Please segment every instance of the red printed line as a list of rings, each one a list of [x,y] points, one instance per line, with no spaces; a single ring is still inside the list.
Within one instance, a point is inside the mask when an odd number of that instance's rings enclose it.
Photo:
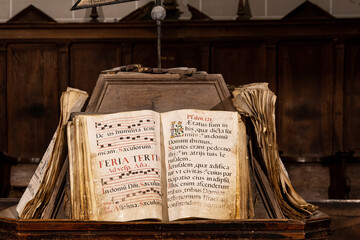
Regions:
[[[156,141],[146,140],[139,141],[133,140],[135,142],[131,143],[116,143],[113,145],[106,147],[100,148],[102,149],[108,148],[110,147],[114,147],[112,146],[119,148],[119,150],[126,147],[137,146],[155,145]],[[135,150],[130,150],[133,151]]]
[[[153,120],[152,122],[150,122],[140,123],[139,127],[137,124],[133,123],[132,124],[130,123],[125,126],[122,126],[126,124],[121,124],[123,125],[119,126],[115,125],[110,128],[108,126],[104,129],[100,129],[103,127],[99,126],[96,129],[96,133],[105,133],[113,131],[114,129],[118,130],[135,129],[141,129],[143,127],[155,126],[155,124]],[[131,125],[135,124],[137,126],[132,126]],[[129,125],[132,128],[128,128]]]
[[[161,198],[158,194],[157,196],[146,196],[140,197],[136,199],[131,199],[123,201],[119,201],[118,205],[133,203],[137,203],[141,202],[146,201],[158,200],[160,203],[162,199]],[[115,202],[112,204],[116,204]]]
[[[151,143],[155,142],[156,139],[154,137],[154,141],[146,140],[132,140],[132,143],[127,141],[126,143],[118,143],[116,142],[121,142],[120,140],[115,142],[117,143],[115,144],[111,144],[111,146],[105,146],[101,148],[100,147],[101,145],[98,146],[98,149],[105,149],[107,150],[113,148],[111,147],[119,146],[123,146],[121,145],[128,146],[132,146],[133,144],[144,143]]]
[[[149,143],[147,144],[139,144],[135,145],[130,143],[124,144],[120,144],[116,146],[121,146],[122,148],[126,147],[137,146],[154,145],[156,145],[156,142],[154,138],[154,141],[147,140],[135,142],[138,143]],[[146,149],[144,150],[149,150],[147,149]],[[135,151],[133,150],[132,150],[130,151]]]
[[[115,186],[122,186],[137,183],[149,181],[155,181],[161,183],[160,179],[160,175],[158,178],[146,178],[146,180],[142,180],[143,176],[141,176],[135,180],[134,179],[123,181],[117,181],[109,184],[104,184],[103,187],[104,190],[110,188],[108,187],[114,188],[114,186],[113,186],[115,183],[120,184]],[[106,187],[104,186],[106,185]],[[140,181],[141,180],[143,181]]]
[[[161,198],[159,195],[152,197],[151,199],[150,196],[142,196],[135,199],[131,199],[123,201],[119,201],[118,205],[119,204],[122,204],[137,203],[144,201],[146,201],[157,200],[161,202],[162,199]]]
[[[151,170],[153,169],[161,171],[160,170],[162,169],[155,167],[150,167],[148,168],[140,168],[137,170],[130,170],[131,172],[136,171],[147,170]],[[121,175],[121,173],[127,172],[130,172],[128,171],[122,171],[124,172],[120,172],[120,173],[120,175],[118,171],[117,173],[106,174],[104,175],[100,175],[102,178],[109,177],[109,176],[118,175],[118,176]]]
[[[140,141],[133,140],[133,143],[123,143],[123,144],[115,142],[114,144],[111,144],[111,146],[103,146],[105,147],[98,146],[99,151],[100,150],[102,149],[104,150],[108,150],[112,148],[113,147],[117,147],[117,148],[121,147],[125,147],[144,145],[149,145],[147,144],[142,144],[144,143],[149,143],[151,145],[150,143],[155,143],[155,141],[145,140],[140,140],[142,141],[138,140]],[[140,142],[141,144],[139,144]]]
[[[140,137],[142,138],[130,139],[116,140],[104,142],[99,143],[98,146],[101,149],[108,147],[123,145],[131,145],[135,143],[144,142],[155,142],[156,140],[156,138],[154,137],[146,137],[147,139],[144,137]],[[108,146],[109,142],[111,145],[112,146]],[[103,145],[105,146],[101,148],[101,145]],[[149,140],[152,139],[154,140]]]
[[[135,121],[139,119],[140,120],[145,119],[149,119],[150,117],[150,121],[154,116],[155,115],[138,115],[140,116],[128,117],[124,117],[112,118],[108,120],[102,120],[101,123],[117,122],[120,121]]]
[[[147,198],[144,199],[143,197],[142,200],[138,201],[133,202],[135,203],[140,202],[142,201],[145,201],[158,200],[162,203],[162,200],[160,196],[159,196],[155,198],[150,198],[147,196],[143,196]],[[113,202],[103,202],[102,204],[105,206],[111,205],[115,205],[115,203]],[[120,205],[120,201],[118,204]],[[121,204],[123,203],[122,201]]]
[[[123,186],[124,184],[137,183],[141,181],[145,181],[143,179],[145,176],[147,181],[148,180],[160,181],[160,176],[156,175],[157,174],[152,174],[152,176],[148,176],[146,177],[146,175],[151,175],[149,174],[144,175],[138,176],[135,179],[132,175],[130,180],[130,176],[126,176],[129,178],[125,179],[117,179],[111,180],[111,183],[109,183],[102,185],[102,189],[106,189],[110,187],[113,187],[113,189],[115,184],[116,188],[118,186]]]

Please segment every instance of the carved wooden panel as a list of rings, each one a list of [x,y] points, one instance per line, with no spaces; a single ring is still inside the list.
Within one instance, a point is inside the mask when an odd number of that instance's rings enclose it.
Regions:
[[[345,146],[346,150],[356,151],[358,157],[360,154],[360,40],[355,40],[351,41],[347,44],[346,52],[345,79],[345,97],[346,95],[345,104]]]
[[[77,43],[71,45],[70,50],[70,84],[71,86],[85,91],[91,94],[94,87],[97,79],[102,70],[104,70],[116,67],[120,64],[120,50],[119,44],[113,43]]]
[[[284,155],[311,156],[328,155],[332,153],[331,145],[332,107],[333,67],[333,47],[332,42],[324,41],[287,41],[279,43],[278,61],[278,71],[279,75],[278,88],[278,116],[279,120],[278,137],[279,149],[284,151]]]
[[[199,45],[192,43],[179,43],[162,43],[161,50],[162,67],[165,68],[180,67],[184,67],[197,68],[198,70],[202,70],[202,55],[201,48]],[[139,63],[144,66],[153,67],[157,67],[157,47],[155,43],[138,43],[134,45],[133,54],[133,63]]]
[[[212,48],[211,67],[211,73],[221,73],[223,76],[227,84],[231,84],[237,86],[249,83],[256,82],[265,81],[265,50],[263,45],[261,42],[254,41],[250,42],[232,42],[215,44]]]
[[[59,117],[59,100],[58,61],[58,51],[56,45],[48,44],[10,44],[8,47],[7,81],[8,133],[8,154],[13,156],[30,157],[40,157],[44,152],[56,128]]]
[[[124,111],[129,111],[150,109],[155,111],[162,112],[187,108],[190,109],[197,109],[230,110],[234,110],[229,100],[230,94],[221,75],[215,74],[198,74],[191,77],[181,78],[180,74],[156,74],[134,73],[122,73],[118,74],[101,74],[97,83],[86,110],[88,112],[100,112],[104,113]]]

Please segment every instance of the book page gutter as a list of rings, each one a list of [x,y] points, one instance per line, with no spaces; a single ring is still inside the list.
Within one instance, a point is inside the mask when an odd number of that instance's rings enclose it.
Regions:
[[[170,221],[185,218],[234,219],[236,210],[237,162],[237,127],[238,121],[237,114],[232,112],[223,112],[192,110],[183,110],[174,112],[164,113],[162,117],[167,175],[167,201]]]
[[[95,194],[98,212],[98,220],[127,221],[142,219],[162,219],[161,204],[161,172],[160,145],[160,121],[158,113],[151,111],[139,111],[117,114],[113,114],[94,117],[88,117],[87,124],[91,161],[93,172]]]

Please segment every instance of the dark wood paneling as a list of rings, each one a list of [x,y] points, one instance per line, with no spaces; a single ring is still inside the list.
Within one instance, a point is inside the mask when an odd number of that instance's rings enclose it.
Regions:
[[[330,19],[332,20],[294,21],[202,21],[164,21],[162,35],[162,45],[163,67],[193,67],[213,73],[221,73],[228,84],[239,85],[251,82],[266,81],[270,83],[270,88],[279,96],[277,113],[280,150],[286,150],[284,154],[305,155],[318,155],[331,154],[339,150],[355,150],[358,157],[360,150],[358,146],[359,138],[359,82],[360,74],[359,19]],[[156,67],[156,27],[154,22],[124,22],[120,23],[72,23],[0,24],[0,36],[2,44],[0,54],[0,84],[0,132],[0,150],[16,149],[16,145],[7,147],[8,139],[12,139],[11,144],[19,144],[14,140],[34,142],[31,137],[26,140],[6,134],[19,134],[6,129],[11,118],[24,123],[21,113],[15,117],[14,109],[22,109],[23,102],[18,107],[14,97],[6,94],[14,92],[15,85],[22,81],[18,76],[32,71],[36,72],[35,64],[38,58],[18,61],[11,49],[7,59],[6,54],[9,44],[30,44],[48,48],[48,42],[58,55],[54,76],[49,82],[57,81],[58,92],[52,89],[53,96],[58,98],[67,85],[91,92],[101,70],[127,64],[139,63],[145,66]],[[37,156],[42,155],[43,149],[33,149]],[[38,88],[45,83],[39,78]],[[58,108],[58,101],[52,105],[53,109]],[[18,72],[20,63],[25,70]],[[14,83],[8,82],[7,75]],[[59,119],[54,119],[54,127]],[[35,89],[34,96],[40,91]],[[5,89],[11,85],[13,89]],[[7,106],[14,108],[7,110]]]
[[[58,44],[59,58],[59,75],[60,91],[62,92],[66,91],[67,86],[69,86],[69,44],[67,43],[60,43]]]
[[[265,64],[266,69],[264,82],[269,82],[269,87],[277,96],[277,42],[273,40],[271,42],[271,40],[265,42],[265,50],[266,60]]]
[[[157,48],[155,43],[138,43],[133,46],[132,55],[132,60],[134,64],[142,64],[143,66],[152,67],[157,67]],[[164,61],[162,58],[162,63],[163,65]],[[163,51],[163,47],[162,45],[162,49]],[[161,66],[164,67],[166,66]]]
[[[346,103],[345,128],[346,126],[345,135],[345,144],[346,150],[356,151],[356,155],[359,156],[360,154],[360,39],[356,39],[358,40],[348,41],[346,50],[345,73],[346,97]]]
[[[238,42],[218,43],[213,45],[211,57],[211,73],[222,73],[226,83],[237,86],[249,83],[265,81],[265,50],[264,45],[260,42],[252,41],[254,42]]]
[[[202,55],[203,53],[200,45],[192,43],[183,43],[179,42],[177,43],[162,43],[161,52],[162,66],[163,68],[182,67],[194,67],[201,71],[203,66],[202,61]],[[157,49],[155,43],[138,43],[134,45],[133,52],[133,62],[142,64],[145,66],[153,67],[157,67]]]
[[[7,112],[6,105],[7,101],[6,84],[6,47],[4,43],[1,43],[0,46],[0,151],[3,152],[7,152]]]
[[[331,155],[332,151],[331,147],[332,117],[333,62],[333,47],[332,42],[326,41],[285,41],[279,43],[278,66],[279,77],[278,88],[278,96],[279,112],[278,117],[280,122],[278,132],[278,137],[279,149],[284,151],[284,155],[307,156]]]
[[[332,146],[333,154],[340,151],[344,151],[344,59],[344,52],[345,44],[343,40],[336,39],[334,42],[335,57],[334,62],[335,60],[334,84],[333,105],[333,114],[332,112],[333,120],[333,125]]]
[[[102,70],[104,70],[116,67],[120,64],[119,59],[118,53],[120,45],[116,44],[108,43],[77,43],[71,45],[70,50],[70,86],[83,90],[91,94],[96,82],[99,75]]]
[[[30,157],[40,157],[45,150],[56,128],[59,117],[59,97],[58,64],[58,50],[56,45],[48,44],[9,44],[8,49],[7,82],[8,130],[8,154],[13,156]]]

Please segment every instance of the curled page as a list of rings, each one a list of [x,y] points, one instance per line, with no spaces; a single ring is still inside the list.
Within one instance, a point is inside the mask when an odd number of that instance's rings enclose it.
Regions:
[[[241,86],[241,88],[236,88],[233,93],[234,96],[233,103],[239,112],[250,117],[255,130],[257,144],[260,148],[261,156],[267,171],[267,177],[274,192],[276,200],[277,200],[284,214],[290,218],[301,219],[307,217],[316,210],[316,206],[308,203],[294,190],[289,179],[286,174],[280,160],[276,138],[275,115],[275,108],[276,96],[268,87],[268,83],[258,83]]]

